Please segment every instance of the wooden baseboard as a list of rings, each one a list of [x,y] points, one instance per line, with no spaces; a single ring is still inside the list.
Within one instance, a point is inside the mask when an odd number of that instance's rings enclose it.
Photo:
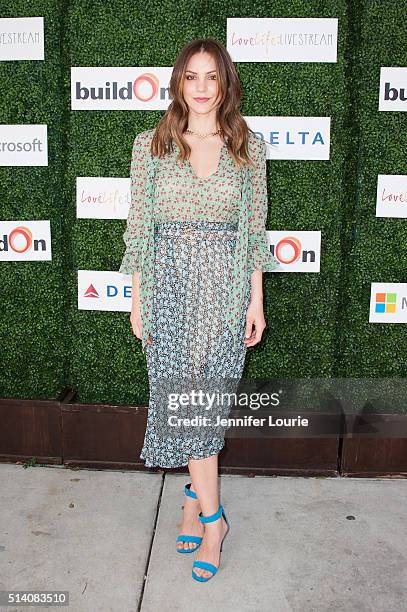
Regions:
[[[86,468],[101,469],[136,470],[151,472],[173,472],[188,473],[186,467],[169,470],[162,468],[146,468],[139,456],[143,442],[147,419],[147,406],[126,406],[79,404],[73,401],[74,394],[68,394],[61,401],[6,398],[0,400],[0,462],[23,462],[35,458],[38,464],[60,464],[72,469]],[[291,437],[227,437],[219,458],[220,472],[226,474],[258,475],[347,476],[370,476],[407,477],[407,414],[385,415],[364,413],[362,430],[359,416],[345,415],[343,435]]]

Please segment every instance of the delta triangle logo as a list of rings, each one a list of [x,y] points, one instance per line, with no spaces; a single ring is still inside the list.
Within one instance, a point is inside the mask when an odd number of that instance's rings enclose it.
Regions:
[[[89,298],[99,298],[99,295],[92,283],[87,289],[85,292],[84,297]]]

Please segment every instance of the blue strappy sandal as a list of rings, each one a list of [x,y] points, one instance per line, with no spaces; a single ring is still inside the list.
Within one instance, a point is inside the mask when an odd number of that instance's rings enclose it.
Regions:
[[[205,582],[211,579],[215,575],[219,568],[210,563],[202,561],[197,560],[193,562],[192,573],[192,577],[196,580],[201,582]],[[223,516],[227,524],[228,528],[222,540],[220,548],[220,553],[222,552],[223,542],[226,536],[230,530],[230,525],[224,511],[223,507],[219,505],[218,511],[212,515],[206,517],[202,515],[202,511],[199,515],[199,519],[202,523],[206,523],[215,521],[219,519]],[[203,569],[212,572],[211,576],[207,578],[202,576],[197,575],[194,571],[194,567]]]
[[[176,542],[190,542],[198,544],[192,548],[186,549],[182,547],[180,548],[176,547],[177,552],[182,553],[190,553],[194,552],[198,549],[201,544],[203,538],[199,536],[183,535],[179,535]],[[184,488],[184,494],[194,499],[197,499],[197,496],[195,492],[190,490],[191,484],[193,483],[188,483]]]

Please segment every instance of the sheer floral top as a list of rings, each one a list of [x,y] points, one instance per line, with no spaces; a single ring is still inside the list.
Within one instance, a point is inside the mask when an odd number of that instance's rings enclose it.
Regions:
[[[235,343],[239,334],[238,324],[248,282],[253,270],[272,271],[281,267],[268,248],[265,225],[268,205],[266,175],[266,143],[249,131],[249,155],[256,165],[256,169],[249,167],[237,168],[227,149],[227,144],[223,145],[217,170],[208,177],[201,178],[196,175],[189,160],[176,161],[179,149],[174,141],[173,145],[174,151],[160,159],[150,154],[150,145],[155,129],[140,132],[134,140],[130,172],[131,184],[131,201],[126,228],[123,238],[126,248],[119,272],[126,274],[141,272],[140,303],[142,326],[142,348],[144,352],[152,326],[154,251],[154,222],[176,220],[197,220],[237,222],[238,226],[231,287],[226,314],[227,322]]]

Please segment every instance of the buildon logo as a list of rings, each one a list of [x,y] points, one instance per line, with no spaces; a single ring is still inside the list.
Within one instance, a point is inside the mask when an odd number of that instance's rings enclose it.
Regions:
[[[316,253],[314,249],[304,248],[303,244],[299,237],[294,236],[285,236],[277,240],[272,248],[272,252],[276,259],[283,264],[289,265],[298,262],[310,262],[314,263],[316,259]]]
[[[28,220],[26,221],[17,220],[13,221],[0,221],[0,261],[8,261],[51,260],[51,239],[50,224],[49,220]]]
[[[375,297],[375,313],[395,313],[396,311],[397,293],[393,292],[376,292]]]
[[[169,103],[168,86],[171,75],[172,69],[164,67],[71,67],[71,106],[73,110],[133,110],[141,109],[145,110],[166,109]]]
[[[95,100],[129,100],[136,99],[143,102],[147,102],[156,98],[159,93],[159,81],[156,75],[149,73],[140,74],[134,81],[128,81],[126,85],[120,87],[117,81],[110,82],[108,81],[102,86],[83,86],[80,81],[76,82],[76,100],[86,100],[90,99]]]
[[[24,253],[31,250],[37,251],[39,250],[46,251],[46,241],[43,239],[34,239],[32,232],[27,226],[18,226],[11,230],[9,234],[3,234],[0,238],[0,251],[5,252],[11,250],[17,253]]]
[[[299,260],[302,253],[302,248],[301,241],[297,238],[293,236],[287,236],[277,242],[274,248],[274,253],[276,258],[282,263],[286,264],[290,264],[295,262]]]

